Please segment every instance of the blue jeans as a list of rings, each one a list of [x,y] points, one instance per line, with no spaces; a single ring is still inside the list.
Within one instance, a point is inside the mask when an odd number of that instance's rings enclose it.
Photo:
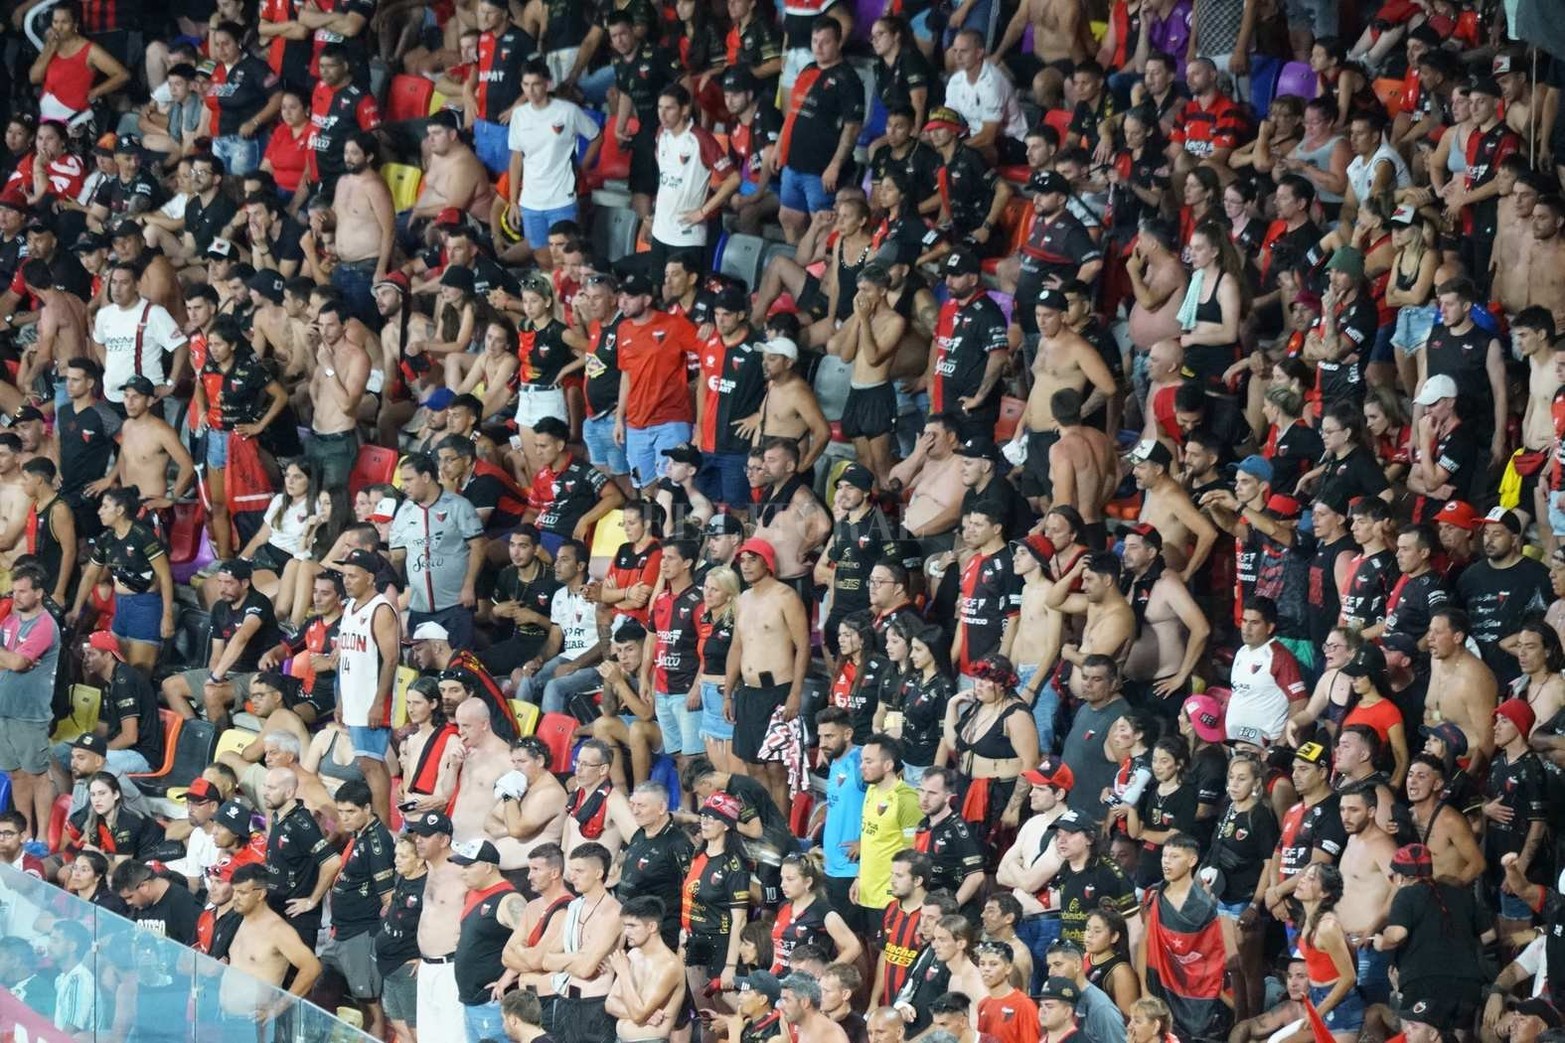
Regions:
[[[1053,752],[1055,737],[1055,720],[1060,701],[1060,694],[1051,680],[1043,683],[1040,687],[1032,708],[1035,725],[1039,738],[1039,750],[1049,752]],[[1034,672],[1039,668],[1035,666],[1031,668]],[[1018,676],[1022,676],[1019,669]]]
[[[692,428],[691,423],[674,421],[643,428],[626,426],[624,450],[633,480],[638,488],[645,488],[656,483],[662,471],[663,450],[672,449],[691,440]]]
[[[556,670],[570,661],[563,655],[557,655],[542,665],[532,676],[524,678],[517,692],[517,698],[538,705],[543,714],[564,712],[571,696],[587,693],[602,686],[602,679],[594,668],[587,667],[562,677],[555,677]]]
[[[589,462],[615,476],[628,474],[630,470],[625,448],[616,443],[612,435],[616,413],[607,413],[602,415],[584,419],[582,426],[582,436],[588,452]]]
[[[656,719],[663,735],[663,751],[671,756],[696,756],[705,752],[701,733],[702,712],[687,710],[687,693],[670,693],[656,692],[654,702]]]
[[[223,162],[226,175],[238,177],[254,171],[259,168],[262,157],[261,140],[256,137],[246,139],[237,135],[214,137],[212,145],[213,155]]]
[[[1368,1004],[1389,1003],[1390,985],[1388,973],[1391,963],[1391,954],[1377,951],[1366,945],[1359,950],[1357,956],[1357,987]]]
[[[375,275],[376,261],[341,262],[332,270],[331,284],[339,290],[352,315],[374,328],[379,320],[372,289]]]
[[[524,235],[530,246],[535,250],[548,246],[549,228],[558,221],[577,221],[579,212],[575,202],[565,206],[542,210],[522,209],[522,223]]]
[[[585,73],[578,79],[577,84],[586,99],[596,107],[605,104],[609,91],[614,85],[614,71],[611,63],[598,70]]]
[[[702,737],[721,742],[731,741],[733,736],[733,724],[726,719],[723,708],[723,690],[720,684],[712,682],[701,682],[702,708],[700,715],[700,726]]]
[[[480,1005],[464,1005],[464,1019],[468,1043],[478,1043],[483,1039],[499,1041],[507,1038],[504,1028],[500,1005],[497,1001]]]
[[[1027,991],[1034,995],[1040,990],[1047,973],[1047,955],[1049,947],[1059,940],[1062,932],[1062,922],[1058,915],[1045,915],[1030,916],[1015,925],[1016,935],[1027,947],[1033,958],[1033,976]]]
[[[747,508],[750,502],[749,486],[745,471],[749,455],[743,452],[725,453],[705,453],[702,467],[696,479],[698,489],[716,503]]]
[[[508,127],[502,124],[479,119],[475,120],[473,128],[475,153],[492,175],[497,175],[508,170],[510,155],[508,143]]]

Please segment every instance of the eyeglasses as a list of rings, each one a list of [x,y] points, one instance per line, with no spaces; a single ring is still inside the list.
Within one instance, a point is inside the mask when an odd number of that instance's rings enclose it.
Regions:
[[[603,768],[607,767],[606,762],[599,762],[595,761],[591,762],[585,761],[578,759],[577,764],[577,768]]]

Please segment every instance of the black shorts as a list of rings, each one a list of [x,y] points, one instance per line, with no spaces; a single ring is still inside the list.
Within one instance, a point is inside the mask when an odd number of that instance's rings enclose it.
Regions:
[[[637,194],[656,195],[659,187],[657,154],[655,146],[657,119],[644,122],[632,139],[630,172],[628,180],[630,191]]]
[[[758,763],[760,749],[767,735],[772,717],[778,707],[783,706],[792,684],[784,683],[765,687],[739,684],[734,697],[734,712],[735,716],[732,753],[747,763]]]
[[[842,416],[841,426],[844,437],[871,439],[888,435],[893,431],[897,413],[896,393],[888,381],[871,387],[852,387],[847,397]]]
[[[605,1012],[605,997],[583,998],[573,998],[566,996],[556,1000],[552,1033],[561,1043],[592,1043],[615,1038],[615,1020]]]
[[[1025,495],[1037,497],[1052,497],[1052,481],[1049,464],[1049,451],[1060,439],[1058,431],[1029,432],[1027,439],[1027,455],[1019,488]]]

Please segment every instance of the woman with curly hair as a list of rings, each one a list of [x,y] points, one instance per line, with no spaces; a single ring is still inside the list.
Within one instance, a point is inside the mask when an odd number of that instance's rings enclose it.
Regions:
[[[962,783],[961,815],[978,828],[980,839],[1001,851],[1018,825],[1029,788],[1016,785],[1023,772],[1036,768],[1040,749],[1030,707],[1018,696],[1018,678],[1008,658],[991,654],[970,668],[975,681],[973,689],[952,699],[946,713],[943,744],[936,763],[943,763],[945,754],[952,755]]]

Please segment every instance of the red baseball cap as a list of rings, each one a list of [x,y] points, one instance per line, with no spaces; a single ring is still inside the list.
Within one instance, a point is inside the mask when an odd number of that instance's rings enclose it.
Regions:
[[[112,632],[100,630],[94,632],[89,636],[88,646],[96,650],[111,653],[118,661],[125,662],[121,649],[118,638]]]
[[[1470,531],[1477,529],[1481,523],[1481,518],[1470,504],[1459,500],[1452,500],[1446,502],[1437,513],[1434,520],[1438,523],[1445,523]]]
[[[1073,788],[1075,780],[1071,768],[1058,757],[1051,755],[1044,755],[1040,760],[1036,768],[1022,773],[1022,779],[1032,785],[1049,786],[1068,791]]]

